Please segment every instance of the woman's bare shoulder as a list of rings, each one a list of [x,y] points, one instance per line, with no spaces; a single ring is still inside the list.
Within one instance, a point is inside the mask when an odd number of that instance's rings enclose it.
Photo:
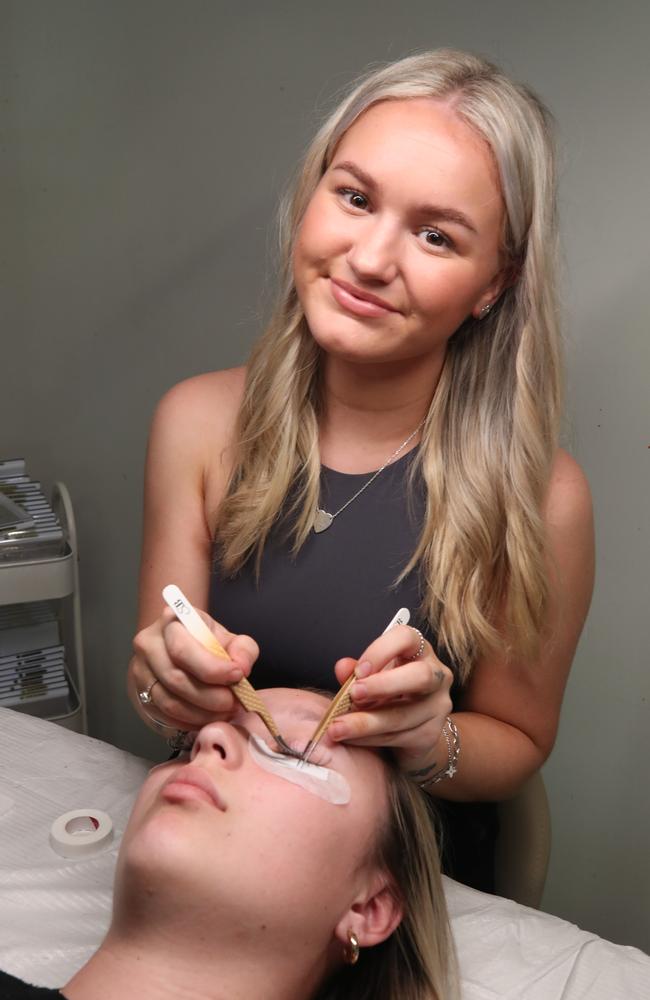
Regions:
[[[216,413],[222,416],[237,413],[243,391],[245,378],[245,367],[208,372],[188,378],[176,384],[166,391],[158,403],[157,412],[162,411],[164,415],[183,421],[201,419],[207,416],[212,420]]]
[[[152,464],[159,466],[163,463],[170,468],[190,470],[205,483],[216,475],[219,482],[227,473],[227,453],[232,440],[235,424],[244,387],[245,369],[238,368],[206,373],[183,380],[172,387],[162,396],[154,412],[149,438],[148,454]]]
[[[588,480],[580,464],[565,449],[558,449],[552,465],[546,503],[546,511],[549,522],[565,524],[591,518],[592,503]]]
[[[587,611],[593,587],[595,555],[594,519],[590,488],[584,472],[578,462],[565,451],[559,450],[554,462],[545,507],[545,521],[550,555],[554,568],[566,581],[570,581],[570,601],[578,608],[577,619],[581,624]]]
[[[188,446],[202,442],[212,450],[216,444],[221,448],[227,446],[231,437],[243,392],[246,369],[241,368],[210,372],[191,377],[176,384],[166,391],[158,403],[153,417],[152,434],[175,440],[182,436]]]
[[[186,522],[193,510],[204,525],[218,506],[230,474],[233,453],[232,444],[236,420],[244,387],[245,369],[237,368],[198,375],[179,382],[165,393],[156,407],[149,436],[145,480],[145,495],[148,499],[149,519],[153,520],[151,512],[157,502],[165,504],[165,498],[173,495],[175,507],[183,509]]]

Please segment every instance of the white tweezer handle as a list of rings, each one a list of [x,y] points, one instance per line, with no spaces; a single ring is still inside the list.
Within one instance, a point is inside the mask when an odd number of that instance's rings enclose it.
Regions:
[[[231,658],[203,620],[184,595],[178,586],[171,584],[165,587],[162,592],[163,599],[174,612],[179,620],[190,634],[200,642],[206,648],[220,657],[230,660]]]
[[[404,607],[400,609],[389,623],[382,634],[386,633],[396,625],[407,625],[410,619],[410,613],[409,609]],[[381,669],[388,669],[394,661],[391,661]]]
[[[408,608],[404,607],[400,608],[384,630],[383,634],[389,631],[394,625],[408,624],[410,617],[410,612]]]
[[[303,752],[302,761],[306,763],[332,721],[349,710],[352,703],[350,690],[357,678],[354,670],[337,692],[323,718],[317,727]],[[411,617],[408,608],[401,608],[389,623],[382,634],[386,633],[394,626],[400,624],[406,625]],[[391,661],[382,669],[387,669],[393,661]]]

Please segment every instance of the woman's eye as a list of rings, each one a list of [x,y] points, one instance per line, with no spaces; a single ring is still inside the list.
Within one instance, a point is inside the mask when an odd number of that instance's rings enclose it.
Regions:
[[[362,193],[354,189],[346,188],[338,188],[337,192],[347,204],[354,208],[363,210],[368,207],[368,200]]]
[[[450,239],[438,229],[431,228],[423,230],[420,234],[429,248],[436,249],[450,249],[453,245]]]

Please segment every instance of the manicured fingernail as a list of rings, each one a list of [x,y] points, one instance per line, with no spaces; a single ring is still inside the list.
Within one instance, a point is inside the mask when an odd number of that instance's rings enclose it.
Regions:
[[[355,669],[355,673],[358,678],[364,678],[370,675],[372,671],[372,665],[368,661],[364,661],[359,663]]]
[[[243,674],[242,670],[238,668],[232,671],[230,675],[230,683],[237,683],[243,678]]]
[[[344,723],[338,722],[334,722],[329,726],[327,731],[330,738],[335,741],[339,741],[345,738],[346,734],[346,727]]]
[[[356,682],[352,688],[352,696],[355,702],[364,701],[368,696],[367,690],[366,686],[359,682]]]

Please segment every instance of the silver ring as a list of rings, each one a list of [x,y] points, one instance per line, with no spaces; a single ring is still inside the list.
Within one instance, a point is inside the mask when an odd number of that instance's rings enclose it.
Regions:
[[[151,692],[155,684],[160,681],[156,678],[149,684],[145,691],[138,691],[138,696],[141,704],[146,705],[151,704],[153,701],[151,694]]]
[[[418,660],[421,657],[425,647],[425,640],[423,635],[420,630],[413,626],[407,626],[413,631],[414,631],[419,638],[419,645],[416,654],[412,657],[412,661]]]

